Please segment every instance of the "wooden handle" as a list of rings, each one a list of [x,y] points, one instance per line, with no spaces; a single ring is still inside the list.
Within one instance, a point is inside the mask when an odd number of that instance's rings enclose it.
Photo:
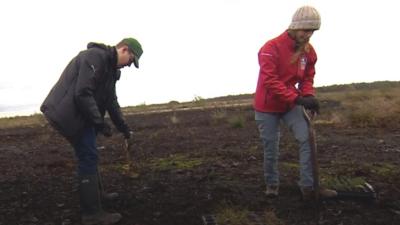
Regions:
[[[312,111],[311,110],[309,114],[306,109],[303,107],[303,111],[304,117],[308,124],[309,128],[309,134],[310,152],[312,168],[313,180],[314,180],[313,185],[314,192],[315,196],[314,196],[316,201],[320,200],[319,199],[320,188],[319,181],[319,166],[317,156],[317,151],[316,136],[314,126],[314,122],[316,115],[316,113]]]

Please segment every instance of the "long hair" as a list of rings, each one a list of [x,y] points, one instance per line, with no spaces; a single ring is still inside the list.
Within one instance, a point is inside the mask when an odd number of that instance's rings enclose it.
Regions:
[[[309,52],[311,47],[309,43],[308,42],[306,43],[298,44],[297,42],[295,46],[294,45],[295,51],[295,53],[291,56],[290,63],[293,64],[297,62],[299,58],[302,54],[307,53]],[[292,37],[294,31],[290,30],[289,29],[289,33]]]

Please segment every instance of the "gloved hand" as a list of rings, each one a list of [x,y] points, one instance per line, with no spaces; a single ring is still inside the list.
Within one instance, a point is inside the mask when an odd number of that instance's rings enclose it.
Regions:
[[[96,131],[101,133],[106,137],[111,137],[112,135],[112,131],[110,125],[108,123],[104,122],[104,123],[96,125]]]
[[[313,96],[309,96],[301,97],[303,96],[298,96],[295,101],[296,104],[299,105],[303,105],[306,109],[311,110],[319,114],[319,103],[317,99]]]

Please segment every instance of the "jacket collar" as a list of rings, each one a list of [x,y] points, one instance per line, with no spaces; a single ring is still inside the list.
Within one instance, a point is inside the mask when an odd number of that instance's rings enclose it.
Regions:
[[[117,80],[119,80],[121,75],[121,73],[120,69],[117,68],[118,55],[117,52],[116,47],[111,47],[110,50],[111,51],[110,54],[110,63],[111,67],[116,71],[112,74],[114,74],[114,78]]]
[[[117,63],[118,57],[116,47],[110,46],[105,45],[101,43],[97,43],[91,42],[87,45],[87,48],[98,48],[104,50],[106,54],[107,63],[108,63],[107,67],[111,69],[113,75],[116,80],[119,80],[121,72],[120,71],[117,67]]]
[[[296,47],[296,43],[295,40],[290,37],[288,30],[287,30],[281,34],[280,37],[280,38],[288,47],[289,48],[294,51],[295,51]]]

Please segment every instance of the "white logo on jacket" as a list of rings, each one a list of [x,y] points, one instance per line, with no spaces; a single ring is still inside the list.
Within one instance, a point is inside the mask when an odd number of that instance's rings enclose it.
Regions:
[[[91,67],[94,73],[96,73],[96,69],[95,69],[94,65],[91,65]]]
[[[300,60],[300,64],[301,70],[305,70],[305,68],[307,64],[307,57],[303,55]]]

